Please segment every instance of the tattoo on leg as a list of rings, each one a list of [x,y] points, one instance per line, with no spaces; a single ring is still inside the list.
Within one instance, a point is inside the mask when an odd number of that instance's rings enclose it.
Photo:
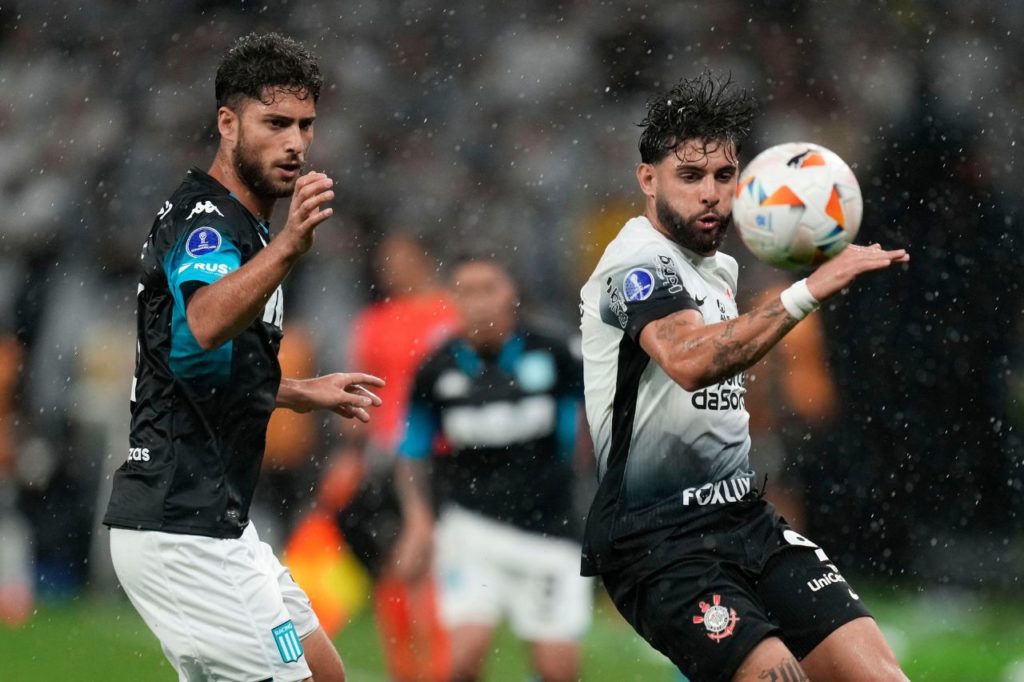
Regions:
[[[759,680],[765,680],[768,682],[809,682],[809,679],[797,661],[792,657],[787,657],[774,667],[762,670],[758,677]]]

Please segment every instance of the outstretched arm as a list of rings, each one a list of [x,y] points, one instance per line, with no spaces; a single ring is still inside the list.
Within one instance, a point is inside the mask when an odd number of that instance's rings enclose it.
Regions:
[[[381,406],[381,399],[366,387],[371,386],[381,387],[385,381],[372,375],[360,373],[336,373],[315,378],[302,380],[290,379],[282,379],[276,398],[276,405],[300,413],[318,409],[327,409],[347,418],[355,418],[366,423],[371,419],[367,408]]]
[[[310,248],[315,228],[332,214],[332,208],[320,209],[322,204],[333,199],[332,180],[323,173],[313,172],[299,178],[296,183],[286,224],[281,233],[245,265],[215,282],[198,289],[189,300],[186,311],[188,325],[199,346],[205,350],[212,350],[238,335],[261,314],[267,301],[284,279],[298,258]]]
[[[640,333],[639,342],[644,351],[675,381],[687,390],[692,391],[717,383],[750,367],[763,357],[801,319],[791,316],[780,298],[768,302],[734,319],[706,326],[699,311],[686,309],[649,323]],[[824,301],[848,286],[861,274],[885,268],[892,264],[910,261],[905,249],[883,250],[877,245],[866,247],[850,245],[836,257],[819,267],[806,281],[807,290],[816,301]]]

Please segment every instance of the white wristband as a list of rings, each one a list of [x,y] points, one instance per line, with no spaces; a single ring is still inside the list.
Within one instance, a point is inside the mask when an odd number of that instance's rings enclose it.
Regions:
[[[807,286],[805,278],[792,285],[782,292],[780,298],[784,307],[790,316],[797,320],[802,319],[819,308],[820,303],[810,292]]]

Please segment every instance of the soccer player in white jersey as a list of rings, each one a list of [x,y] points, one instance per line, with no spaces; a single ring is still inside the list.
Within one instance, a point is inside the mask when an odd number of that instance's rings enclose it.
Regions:
[[[775,299],[740,315],[735,304],[737,261],[718,250],[728,230],[739,171],[738,155],[754,114],[753,102],[746,93],[706,72],[652,98],[643,124],[637,178],[645,199],[645,213],[628,221],[607,249],[581,293],[586,409],[597,452],[600,485],[587,520],[583,556],[583,574],[601,576],[618,609],[645,639],[669,657],[692,682],[738,680],[906,680],[873,618],[822,548],[792,530],[756,490],[748,458],[750,443],[742,375],[805,316],[865,273],[909,261],[906,251],[852,245]]]

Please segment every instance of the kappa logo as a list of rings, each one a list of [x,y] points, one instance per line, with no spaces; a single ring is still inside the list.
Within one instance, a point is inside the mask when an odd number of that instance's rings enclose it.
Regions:
[[[165,201],[163,206],[158,213],[158,218],[162,219],[167,216],[169,212],[173,209],[173,204],[169,201]]]
[[[737,615],[735,609],[725,607],[721,603],[721,597],[718,593],[712,596],[712,604],[702,601],[698,604],[702,614],[693,616],[693,624],[703,624],[709,638],[717,643],[733,634],[737,623],[740,619]]]
[[[223,218],[223,215],[215,205],[211,201],[207,200],[208,201],[201,201],[197,202],[190,213],[185,220],[191,220],[194,216],[204,214],[215,213]]]

